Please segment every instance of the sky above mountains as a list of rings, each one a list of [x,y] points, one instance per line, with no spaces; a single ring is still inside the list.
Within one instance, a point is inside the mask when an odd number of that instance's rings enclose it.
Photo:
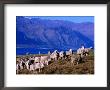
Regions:
[[[25,16],[25,17],[30,19],[35,18],[45,19],[49,20],[47,19],[52,20],[60,20],[69,21],[77,23],[88,22],[94,23],[94,16]]]

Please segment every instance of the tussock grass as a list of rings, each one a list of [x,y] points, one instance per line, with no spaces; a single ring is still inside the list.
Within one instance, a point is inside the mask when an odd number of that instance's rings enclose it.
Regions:
[[[68,61],[60,61],[51,63],[51,64],[44,68],[42,72],[40,73],[43,74],[94,74],[94,60],[88,60],[85,62],[81,63],[77,65],[75,65]]]
[[[77,75],[82,74],[80,75],[85,74],[94,74],[94,55],[93,51],[91,51],[89,56],[86,56],[83,61],[84,62],[82,62],[79,64],[74,65],[74,64],[70,62],[72,61],[66,60],[61,60],[59,59],[58,61],[54,61],[52,60],[49,65],[44,67],[42,71],[40,73],[36,70],[37,71],[31,71],[31,72],[26,69],[19,71],[19,74],[37,74],[35,75],[44,74],[48,74],[52,75],[59,74],[64,74],[62,75],[67,74],[75,74],[75,75],[79,74]]]

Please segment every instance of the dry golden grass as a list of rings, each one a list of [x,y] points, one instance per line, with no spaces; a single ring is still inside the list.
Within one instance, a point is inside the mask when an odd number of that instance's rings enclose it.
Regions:
[[[51,61],[49,65],[44,67],[44,69],[39,73],[37,71],[37,74],[90,74],[94,74],[94,61],[93,57],[89,56],[85,58],[87,59],[86,60],[79,64],[75,65],[69,61],[63,60],[65,61],[60,60],[56,61]],[[35,74],[35,71],[31,72],[26,69],[19,71],[19,74]]]
[[[94,74],[94,60],[88,60],[79,64],[75,65],[69,61],[62,61],[52,62],[51,64],[44,68],[42,72],[40,73],[43,74]]]
[[[44,74],[52,74],[50,75],[59,74],[94,74],[94,53],[93,49],[90,53],[90,55],[85,57],[83,60],[84,61],[80,63],[75,65],[72,63],[70,62],[72,61],[66,60],[62,60],[54,61],[52,60],[49,64],[49,65],[44,67],[42,71],[40,73],[37,71],[30,71],[26,69],[21,70],[20,69],[19,74],[37,74],[35,75]],[[26,56],[18,56],[21,57],[30,57],[30,55]],[[33,55],[36,56],[43,56],[41,55]]]

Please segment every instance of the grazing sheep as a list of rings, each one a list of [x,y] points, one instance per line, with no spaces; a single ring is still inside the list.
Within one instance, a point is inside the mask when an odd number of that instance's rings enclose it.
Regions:
[[[82,62],[82,58],[80,54],[77,56],[77,64],[81,63]]]
[[[70,55],[74,54],[73,53],[73,50],[71,48],[69,51]]]
[[[44,64],[39,62],[40,63],[35,63],[34,66],[35,66],[35,70],[37,70],[38,69],[40,73],[41,71],[44,67]]]
[[[69,51],[66,51],[66,56],[65,57],[70,60],[71,57],[73,53],[72,49],[69,49]]]
[[[86,48],[84,49],[85,55],[86,56],[88,56],[91,49],[92,48]]]
[[[29,60],[25,62],[26,68],[27,69],[29,70]]]
[[[37,62],[35,63],[40,62],[40,57],[35,57],[35,61],[33,62]]]
[[[73,53],[72,49],[68,50],[70,51],[66,51],[66,55],[67,55],[71,56]]]
[[[75,63],[76,58],[74,54],[71,56],[71,63],[72,63],[76,64]]]
[[[19,63],[17,63],[16,66],[16,73],[19,73],[20,67]]]
[[[23,65],[24,65],[23,61],[21,60],[19,64],[20,66],[21,71],[23,69]]]
[[[43,63],[44,65],[48,65],[48,56],[41,56],[40,61],[40,63]]]
[[[80,60],[80,55],[74,55],[74,53],[71,57],[71,63],[75,64],[73,65],[79,64],[81,59]]]
[[[64,51],[62,51],[59,53],[59,57],[62,59],[60,60],[64,60]]]
[[[88,48],[86,48],[83,46],[77,50],[77,54],[80,54],[81,56],[81,54],[86,56],[89,55],[90,49],[91,51],[92,47]]]
[[[41,71],[45,66],[49,65],[49,62],[52,60],[56,60],[54,61],[59,60],[60,57],[62,61],[63,60],[70,60],[70,61],[73,65],[78,64],[83,62],[81,61],[86,61],[86,56],[90,54],[89,53],[91,49],[92,48],[86,48],[83,46],[77,50],[77,54],[73,54],[72,49],[70,49],[67,51],[66,52],[64,51],[58,52],[56,49],[53,53],[49,53],[51,52],[49,51],[47,56],[32,56],[34,57],[30,56],[32,57],[28,56],[28,57],[17,58],[16,63],[17,61],[16,66],[16,73],[20,73],[22,70],[26,68],[28,71],[32,71],[32,73],[38,72],[37,71],[38,69],[40,73]]]
[[[71,54],[70,53],[69,51],[66,51],[66,54],[67,56]]]
[[[50,56],[50,58],[56,61],[57,59],[58,61],[58,52],[54,51]]]
[[[80,48],[77,50],[77,54],[83,54],[84,53],[84,49],[82,48]]]
[[[30,71],[34,71],[35,70],[35,66],[36,65],[32,64],[30,66]]]
[[[83,58],[82,58],[80,54],[76,55],[73,54],[71,58],[71,63],[75,64],[73,65],[81,63]]]

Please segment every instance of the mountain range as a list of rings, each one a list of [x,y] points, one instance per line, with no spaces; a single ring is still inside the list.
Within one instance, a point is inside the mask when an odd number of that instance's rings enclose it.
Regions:
[[[26,47],[46,48],[56,49],[70,49],[68,48],[76,49],[82,46],[83,44],[86,47],[94,47],[94,23],[90,22],[86,22],[78,23],[69,21],[59,20],[55,20],[35,18],[28,18],[21,16],[17,16],[16,19],[16,42],[17,48]]]

